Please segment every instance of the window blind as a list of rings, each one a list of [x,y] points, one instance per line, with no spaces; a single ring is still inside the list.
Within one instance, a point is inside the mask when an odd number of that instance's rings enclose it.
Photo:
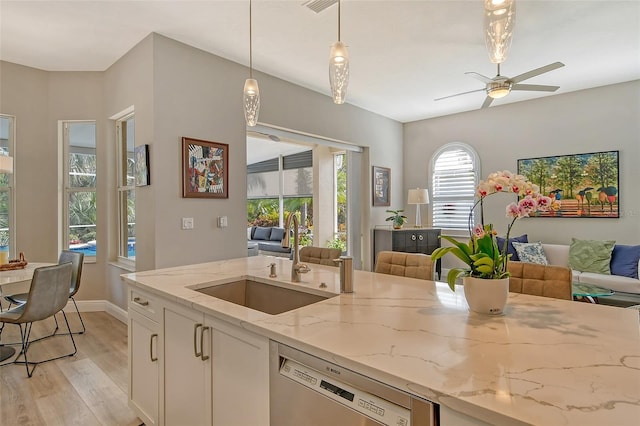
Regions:
[[[432,179],[432,192],[433,226],[439,228],[468,230],[469,214],[475,201],[476,179],[476,166],[473,155],[465,149],[460,147],[452,147],[441,152],[435,160]],[[473,225],[473,216],[471,222]]]

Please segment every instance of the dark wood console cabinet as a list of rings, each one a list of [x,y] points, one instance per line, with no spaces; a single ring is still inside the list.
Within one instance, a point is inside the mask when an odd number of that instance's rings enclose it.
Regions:
[[[440,229],[426,228],[402,229],[398,230],[374,228],[373,253],[373,261],[374,267],[379,251],[395,251],[413,253],[431,254],[436,248],[440,247]],[[434,266],[439,280],[441,276],[441,263],[439,259]]]

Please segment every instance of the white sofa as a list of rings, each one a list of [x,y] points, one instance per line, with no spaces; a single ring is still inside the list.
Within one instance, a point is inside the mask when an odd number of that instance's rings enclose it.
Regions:
[[[589,272],[583,272],[572,270],[573,281],[588,284],[596,285],[601,287],[608,288],[616,292],[628,293],[635,294],[640,296],[640,279],[631,278],[623,276],[601,274]],[[542,245],[549,264],[569,267],[569,245],[547,244],[543,243]]]

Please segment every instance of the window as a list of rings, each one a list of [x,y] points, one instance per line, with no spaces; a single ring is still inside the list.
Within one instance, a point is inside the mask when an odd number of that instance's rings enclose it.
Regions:
[[[63,247],[84,253],[86,257],[95,257],[97,252],[96,231],[96,164],[96,123],[92,121],[62,121],[64,160],[63,172],[64,176],[64,218]]]
[[[312,150],[279,157],[247,165],[247,196],[248,226],[282,226],[286,215],[290,212],[300,212],[300,244],[305,245],[312,244],[313,208],[313,175]]]
[[[467,230],[469,226],[469,215],[475,200],[475,192],[479,174],[479,160],[476,152],[468,145],[461,143],[449,143],[440,148],[434,155],[432,161],[432,191],[433,227],[451,230]],[[475,223],[472,215],[471,224]]]
[[[118,246],[118,257],[121,259],[135,260],[136,253],[135,234],[135,186],[134,167],[135,161],[134,157],[135,141],[135,122],[133,113],[131,112],[116,120],[116,126],[118,141],[117,145],[118,189],[118,227],[119,231]]]
[[[15,205],[13,199],[13,182],[11,174],[4,173],[0,173],[0,252],[8,253],[7,256],[12,258],[11,253],[16,254],[11,250],[15,239],[13,221],[14,216],[13,207]],[[14,156],[14,129],[15,117],[0,114],[0,155],[7,155]]]

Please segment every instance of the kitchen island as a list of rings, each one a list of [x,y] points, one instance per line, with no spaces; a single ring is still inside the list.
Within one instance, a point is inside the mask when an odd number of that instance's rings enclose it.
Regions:
[[[337,268],[317,265],[297,283],[289,282],[291,261],[281,258],[256,256],[252,257],[122,275],[132,291],[142,291],[263,337],[294,347],[465,415],[492,424],[587,425],[635,425],[640,417],[640,335],[637,312],[632,310],[510,293],[505,315],[493,317],[469,313],[461,288],[454,294],[445,284],[354,270],[354,294],[342,294],[279,315],[270,315],[202,294],[197,289],[244,278],[265,282],[274,281],[321,295],[331,296],[339,292],[339,272]],[[276,263],[278,278],[269,278],[269,263]]]

